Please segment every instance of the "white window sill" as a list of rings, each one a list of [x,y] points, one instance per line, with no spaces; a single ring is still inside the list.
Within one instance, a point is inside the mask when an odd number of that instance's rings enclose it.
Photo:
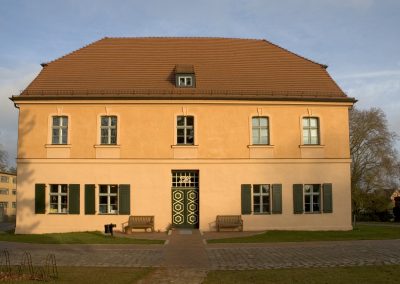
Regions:
[[[198,145],[184,144],[180,144],[178,145],[171,145],[171,148],[197,148],[200,146]]]
[[[122,146],[119,144],[98,144],[94,145],[94,148],[119,148]]]
[[[321,145],[307,144],[306,144],[299,145],[299,148],[324,148],[325,146],[326,145]]]
[[[70,144],[45,144],[45,148],[70,148],[73,146]]]
[[[252,148],[272,148],[276,147],[274,145],[266,144],[253,144],[251,145],[247,145],[247,147],[251,149]]]

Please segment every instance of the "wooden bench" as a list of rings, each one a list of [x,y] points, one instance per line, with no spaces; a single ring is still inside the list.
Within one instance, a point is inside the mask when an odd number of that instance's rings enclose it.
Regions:
[[[219,232],[221,228],[237,228],[240,230],[238,231],[243,231],[243,221],[241,217],[241,215],[218,215],[216,219],[216,223],[217,231]]]
[[[151,229],[151,232],[155,231],[154,230],[154,216],[129,216],[129,218],[127,222],[122,223],[123,231],[128,234],[132,233],[133,228],[134,229],[144,229],[147,233],[147,229]]]

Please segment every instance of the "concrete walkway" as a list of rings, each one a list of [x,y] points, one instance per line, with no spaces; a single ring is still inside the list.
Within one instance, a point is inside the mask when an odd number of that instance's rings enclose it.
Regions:
[[[164,234],[154,235],[153,238],[167,239],[164,245],[49,245],[0,242],[0,254],[3,249],[10,251],[11,264],[20,264],[24,251],[30,252],[34,265],[41,265],[49,253],[55,254],[58,266],[99,266],[134,267],[156,267],[156,271],[140,283],[201,283],[209,270],[265,269],[278,268],[315,267],[347,266],[380,264],[400,264],[400,240],[343,241],[306,242],[288,243],[238,244],[206,244],[205,239],[211,236],[207,234],[203,235],[199,230],[182,230],[176,229],[169,235]],[[246,233],[223,232],[219,237],[236,237]]]

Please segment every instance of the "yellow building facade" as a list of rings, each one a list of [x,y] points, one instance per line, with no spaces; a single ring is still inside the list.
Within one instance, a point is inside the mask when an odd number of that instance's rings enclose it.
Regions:
[[[164,231],[171,227],[199,228],[206,231],[215,230],[216,215],[241,215],[244,222],[244,230],[351,230],[350,159],[349,144],[348,111],[355,101],[345,96],[325,71],[326,66],[316,64],[264,41],[231,39],[178,39],[105,39],[43,66],[43,71],[21,95],[11,98],[19,109],[18,174],[18,207],[16,233],[41,233],[102,230],[104,224],[114,223],[119,226],[131,215],[155,215],[155,230]],[[102,80],[101,66],[110,66],[103,62],[109,54],[117,54],[146,52],[151,55],[146,62],[154,65],[148,82],[143,73],[147,70],[125,54],[125,61],[113,58],[119,70],[115,77]],[[263,81],[280,80],[268,77],[271,69],[285,79],[285,71],[289,82],[257,86],[259,72],[267,72]],[[238,54],[237,59],[222,63],[212,57],[203,58],[197,54],[230,54],[233,48]],[[256,81],[252,86],[238,85],[236,76],[251,77],[245,63],[253,67]],[[296,79],[296,70],[302,70],[310,65],[310,73],[315,71],[321,79],[313,83],[309,77]],[[281,69],[279,65],[258,65],[265,51],[269,62],[277,56],[290,67]],[[125,78],[125,70],[141,69],[141,73],[130,74],[130,78],[144,76],[143,82],[132,82]],[[226,72],[231,72],[232,90],[226,81],[220,64],[233,64]],[[187,53],[185,60],[173,55],[179,47]],[[87,73],[85,62],[96,64],[93,73]],[[221,68],[215,79],[208,74],[219,67]],[[249,63],[247,55],[252,47],[254,60]],[[146,84],[158,84],[159,89],[149,89]],[[99,50],[106,53],[95,60]],[[166,69],[165,77],[156,73]],[[158,45],[157,54],[150,49]],[[70,81],[72,74],[81,74]],[[160,61],[153,57],[160,53]],[[297,85],[300,91],[292,90]]]
[[[11,221],[15,220],[17,204],[16,203],[16,196],[17,192],[16,185],[16,174],[11,173],[7,172],[0,172],[0,214],[3,221]]]

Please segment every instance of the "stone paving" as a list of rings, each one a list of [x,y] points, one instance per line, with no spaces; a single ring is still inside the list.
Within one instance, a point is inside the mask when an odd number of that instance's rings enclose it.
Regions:
[[[158,268],[140,283],[201,283],[209,270],[267,269],[306,267],[354,266],[380,264],[400,264],[400,240],[338,241],[283,243],[245,244],[207,244],[206,239],[211,238],[209,234],[202,235],[199,230],[175,230],[169,235],[159,233],[150,237],[154,239],[167,239],[165,245],[53,245],[0,242],[0,251],[6,249],[10,252],[11,264],[19,264],[25,251],[31,254],[34,265],[41,265],[49,253],[55,254],[58,266],[88,266],[145,267],[153,267]],[[221,233],[220,237],[237,237],[241,233]],[[133,234],[132,238],[140,236]]]

